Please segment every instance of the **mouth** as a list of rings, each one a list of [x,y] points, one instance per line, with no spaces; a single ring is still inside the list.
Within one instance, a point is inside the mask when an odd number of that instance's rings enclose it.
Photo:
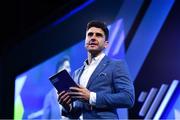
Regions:
[[[90,43],[92,44],[87,44],[91,46],[96,46],[98,44],[94,43]]]
[[[89,41],[88,45],[94,46],[99,44],[98,43],[98,42]]]

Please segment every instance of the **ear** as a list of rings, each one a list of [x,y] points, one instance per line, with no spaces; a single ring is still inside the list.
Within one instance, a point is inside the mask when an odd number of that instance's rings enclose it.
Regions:
[[[109,41],[105,40],[104,48],[107,48],[109,43]]]

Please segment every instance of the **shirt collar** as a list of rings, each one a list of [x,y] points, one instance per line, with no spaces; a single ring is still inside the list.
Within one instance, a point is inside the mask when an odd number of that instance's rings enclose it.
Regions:
[[[90,65],[94,63],[97,63],[98,61],[98,63],[102,60],[105,55],[105,53],[100,53],[99,55],[93,58],[91,64]],[[87,58],[84,62],[84,65],[87,66],[89,65],[87,64],[88,62]]]

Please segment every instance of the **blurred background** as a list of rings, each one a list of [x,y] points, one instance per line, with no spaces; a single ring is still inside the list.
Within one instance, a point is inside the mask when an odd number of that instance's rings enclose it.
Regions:
[[[86,57],[86,52],[84,48],[85,29],[88,21],[93,20],[101,20],[107,23],[110,31],[109,46],[105,52],[109,56],[114,58],[123,59],[127,61],[135,88],[136,96],[135,106],[131,109],[118,109],[119,118],[126,119],[180,119],[180,61],[180,42],[179,38],[180,30],[180,8],[177,0],[136,0],[132,1],[124,0],[76,0],[32,1],[17,1],[4,1],[1,5],[2,13],[0,49],[0,118],[29,119],[40,119],[44,113],[42,109],[44,100],[46,95],[53,87],[47,78],[56,72],[56,65],[60,59],[67,55],[70,59],[71,69],[71,74],[76,69],[81,66]]]

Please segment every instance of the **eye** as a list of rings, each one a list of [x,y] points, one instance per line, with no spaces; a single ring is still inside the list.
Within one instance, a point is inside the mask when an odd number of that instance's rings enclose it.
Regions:
[[[103,37],[103,34],[99,33],[96,33],[96,36],[99,37]]]
[[[90,32],[89,31],[88,36],[92,37],[90,36],[93,36],[94,33]]]

